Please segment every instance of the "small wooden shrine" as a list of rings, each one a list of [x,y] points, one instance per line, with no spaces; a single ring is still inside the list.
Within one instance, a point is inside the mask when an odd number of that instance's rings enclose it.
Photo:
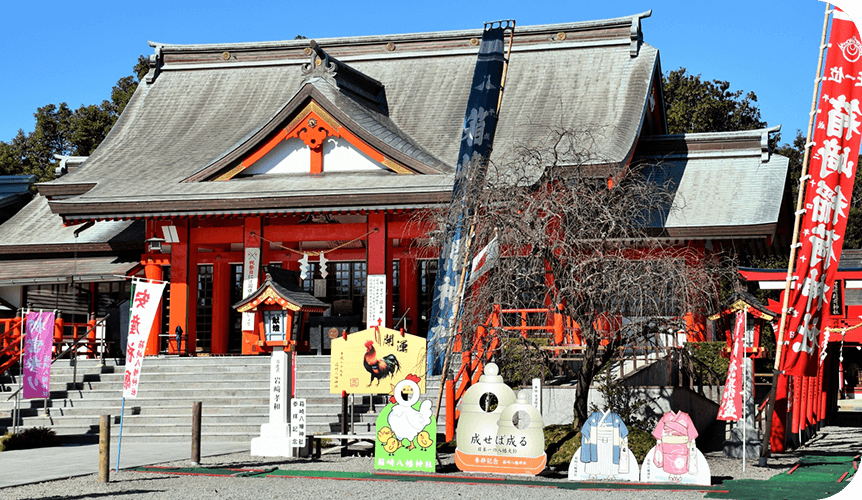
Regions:
[[[259,318],[254,331],[248,337],[243,339],[244,342],[256,342],[261,351],[270,351],[276,347],[283,347],[285,351],[292,350],[296,342],[292,339],[294,330],[301,331],[310,313],[322,313],[330,309],[328,305],[300,288],[299,273],[272,266],[263,266],[265,281],[257,290],[233,306],[240,313],[263,313],[254,317]]]

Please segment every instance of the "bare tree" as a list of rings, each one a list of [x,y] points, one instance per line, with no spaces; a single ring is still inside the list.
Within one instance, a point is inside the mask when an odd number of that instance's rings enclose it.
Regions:
[[[720,279],[728,270],[715,258],[706,258],[696,249],[663,237],[661,222],[672,209],[674,184],[662,173],[660,165],[638,165],[621,168],[597,158],[592,134],[550,129],[542,140],[516,149],[505,161],[489,164],[487,174],[473,175],[468,181],[467,225],[473,225],[475,251],[498,234],[502,257],[494,269],[467,290],[461,305],[462,335],[469,338],[488,317],[495,304],[505,308],[555,308],[576,322],[580,329],[582,365],[577,372],[577,394],[574,411],[581,423],[588,417],[587,397],[594,378],[623,346],[640,345],[655,338],[660,329],[684,324],[685,313],[703,313],[716,306]],[[504,342],[517,342],[532,352],[518,363],[536,363],[538,372],[551,365],[550,357],[516,332],[496,331]],[[452,209],[430,214],[440,226],[452,220]],[[545,323],[545,317],[533,317],[533,323]],[[472,344],[469,340],[462,343],[467,349]],[[527,374],[530,367],[521,366]]]

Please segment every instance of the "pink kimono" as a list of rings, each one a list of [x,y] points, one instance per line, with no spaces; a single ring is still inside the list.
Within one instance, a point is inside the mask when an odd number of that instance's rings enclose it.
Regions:
[[[657,467],[662,467],[666,473],[680,475],[689,472],[690,456],[694,448],[694,441],[698,433],[689,415],[681,411],[676,413],[672,412],[666,413],[658,423],[652,435],[658,440],[653,460]]]

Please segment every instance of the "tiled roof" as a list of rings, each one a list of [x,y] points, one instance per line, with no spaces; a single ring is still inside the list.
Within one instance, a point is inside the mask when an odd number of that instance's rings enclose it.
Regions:
[[[67,283],[70,278],[80,282],[109,281],[120,281],[132,269],[140,264],[139,258],[112,256],[80,257],[76,259],[72,257],[30,259],[0,260],[0,286],[25,285],[55,283]]]
[[[46,193],[69,186],[93,189],[73,198],[51,200],[52,211],[77,218],[120,217],[182,212],[181,202],[207,210],[231,209],[253,200],[282,209],[293,207],[301,198],[318,197],[348,200],[350,204],[403,202],[404,195],[418,203],[433,203],[449,195],[469,90],[478,48],[469,41],[481,35],[481,30],[316,40],[322,49],[385,87],[386,113],[362,106],[333,88],[323,90],[341,111],[383,143],[443,173],[403,176],[385,173],[308,176],[283,176],[223,182],[180,182],[239,147],[278,113],[304,85],[301,65],[307,61],[308,41],[295,41],[197,46],[155,45],[161,63],[152,84],[141,84],[114,129],[81,168],[43,186]],[[645,14],[611,20],[517,28],[492,159],[508,156],[518,145],[541,137],[550,126],[594,131],[596,157],[610,163],[626,163],[631,156],[646,110],[650,88],[659,71],[658,50],[641,42],[640,20]]]
[[[0,227],[0,254],[26,252],[28,248],[42,252],[47,251],[73,251],[76,243],[82,252],[86,247],[92,250],[109,250],[112,246],[116,247],[131,244],[140,243],[142,248],[144,237],[144,221],[108,221],[98,222],[80,232],[76,240],[74,233],[83,226],[79,225],[64,227],[62,218],[50,211],[47,199],[42,196],[36,196],[33,200]]]
[[[662,221],[655,221],[656,226],[663,227],[670,236],[689,236],[716,237],[727,231],[742,237],[748,228],[761,234],[771,234],[767,227],[774,228],[778,221],[784,195],[789,160],[783,156],[771,154],[765,149],[768,133],[777,129],[720,133],[659,136],[641,139],[634,160],[647,163],[647,171],[659,182],[671,181],[674,193],[673,207]]]

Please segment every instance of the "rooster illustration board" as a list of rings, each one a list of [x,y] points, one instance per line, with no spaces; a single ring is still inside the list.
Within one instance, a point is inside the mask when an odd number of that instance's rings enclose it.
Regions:
[[[369,388],[375,379],[377,379],[378,386],[381,379],[392,375],[400,370],[400,365],[394,354],[390,354],[378,359],[373,343],[374,342],[370,340],[365,343],[366,351],[363,362],[364,368],[372,375],[369,384]]]

